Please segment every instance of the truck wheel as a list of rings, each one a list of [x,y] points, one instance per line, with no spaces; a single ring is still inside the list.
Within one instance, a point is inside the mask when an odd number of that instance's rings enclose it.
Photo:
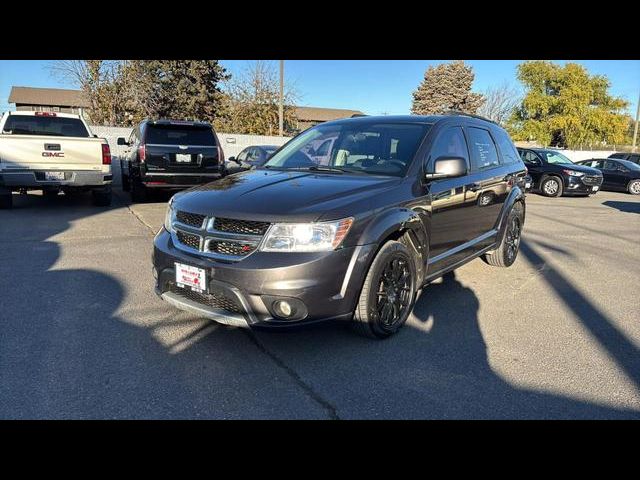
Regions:
[[[558,197],[562,196],[563,190],[563,182],[559,177],[551,176],[543,180],[540,186],[540,190],[543,195],[549,197]]]
[[[398,331],[405,323],[414,306],[416,295],[416,279],[415,262],[408,248],[399,241],[388,241],[381,248],[374,259],[367,274],[354,315],[352,325],[359,334],[372,338],[382,339],[390,336]]]
[[[128,192],[130,191],[130,183],[129,176],[123,173],[121,177],[122,181],[122,187],[123,191]]]
[[[107,188],[99,190],[92,190],[92,198],[94,206],[99,206],[103,207],[106,206],[110,206],[112,202],[112,192],[111,188]]]
[[[12,193],[10,192],[7,194],[0,194],[0,209],[11,209],[13,205],[12,198]]]
[[[498,267],[509,267],[515,262],[519,249],[524,218],[524,208],[520,202],[516,202],[509,213],[506,226],[506,230],[500,244],[493,253],[484,255],[484,260],[490,265]]]
[[[147,197],[147,191],[146,186],[139,181],[140,180],[132,179],[130,181],[130,188],[131,198],[134,203],[141,203],[146,201]]]

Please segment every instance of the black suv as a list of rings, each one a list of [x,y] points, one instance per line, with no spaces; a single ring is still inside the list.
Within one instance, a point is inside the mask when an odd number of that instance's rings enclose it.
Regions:
[[[577,195],[586,196],[594,194],[599,190],[603,180],[603,176],[599,170],[574,163],[564,155],[554,150],[534,148],[516,148],[525,164],[532,179],[532,190],[549,197],[559,197],[563,195]]]
[[[525,216],[525,197],[522,185],[526,169],[507,133],[496,124],[477,117],[460,115],[363,117],[328,122],[304,131],[286,144],[261,167],[226,177],[219,181],[176,194],[168,206],[164,227],[155,236],[153,260],[157,294],[173,305],[225,323],[279,327],[332,319],[348,320],[367,336],[385,338],[401,328],[412,310],[417,291],[431,281],[481,255],[493,266],[508,267],[516,260]],[[322,156],[306,154],[308,144],[331,139],[331,147]]]
[[[616,159],[618,159],[630,161],[637,164],[640,164],[640,153],[631,153],[619,152],[610,155],[609,158]]]
[[[224,176],[224,155],[215,132],[209,123],[201,122],[170,120],[144,120],[132,132],[128,140],[122,137],[118,138],[117,144],[129,147],[120,162],[123,190],[130,191],[133,202],[145,201],[149,188],[171,190],[182,189],[209,182]]]

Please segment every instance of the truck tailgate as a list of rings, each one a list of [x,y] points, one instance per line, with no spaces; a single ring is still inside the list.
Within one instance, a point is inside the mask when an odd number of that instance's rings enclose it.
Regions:
[[[0,165],[2,169],[45,169],[94,170],[102,168],[102,144],[104,140],[97,138],[86,138],[49,136],[19,135],[0,135]]]

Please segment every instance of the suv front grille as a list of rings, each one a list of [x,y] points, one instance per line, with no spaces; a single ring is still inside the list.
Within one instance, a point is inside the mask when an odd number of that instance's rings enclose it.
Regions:
[[[174,242],[179,249],[183,246],[200,251],[206,256],[227,261],[237,261],[253,253],[258,247],[271,224],[266,222],[241,220],[213,217],[182,211],[176,211],[173,227],[175,231]]]
[[[244,310],[237,300],[228,295],[221,289],[217,289],[214,287],[210,287],[210,293],[200,293],[187,289],[179,287],[174,283],[170,282],[169,290],[172,292],[196,303],[238,314],[243,314]]]
[[[196,250],[200,249],[200,236],[193,234],[184,232],[180,230],[176,230],[176,235],[180,243],[181,243],[191,248]]]
[[[603,177],[599,176],[584,176],[583,175],[582,180],[585,185],[592,186],[599,186],[602,182],[603,181]]]
[[[177,221],[186,225],[192,226],[198,228],[202,228],[204,221],[206,217],[205,215],[195,214],[187,212],[182,211],[178,211],[176,214]]]
[[[254,235],[264,235],[271,224],[266,222],[238,220],[221,218],[216,217],[214,221],[214,229],[218,231],[230,233]]]

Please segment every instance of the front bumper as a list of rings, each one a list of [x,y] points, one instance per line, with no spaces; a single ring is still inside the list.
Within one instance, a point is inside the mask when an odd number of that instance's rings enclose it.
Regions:
[[[154,240],[153,262],[156,276],[156,293],[174,306],[220,322],[234,325],[279,327],[311,323],[332,319],[351,319],[367,270],[376,249],[376,244],[344,248],[332,252],[310,253],[294,253],[256,252],[236,263],[227,263],[185,252],[175,247],[169,235],[163,227]],[[178,288],[175,284],[175,262],[204,269],[207,277],[207,290],[204,295]],[[273,303],[278,300],[301,301],[307,311],[303,318],[292,320],[280,319],[274,312]]]
[[[75,187],[96,187],[108,185],[112,184],[112,174],[99,171],[56,170],[56,172],[60,172],[64,173],[64,180],[45,180],[45,173],[53,170],[25,170],[15,171],[0,171],[0,186],[19,188],[35,188],[58,187],[70,186]]]
[[[602,177],[588,176],[577,177],[575,176],[567,176],[564,181],[564,194],[568,195],[575,194],[585,195],[586,194],[594,194],[599,191],[602,183]]]

